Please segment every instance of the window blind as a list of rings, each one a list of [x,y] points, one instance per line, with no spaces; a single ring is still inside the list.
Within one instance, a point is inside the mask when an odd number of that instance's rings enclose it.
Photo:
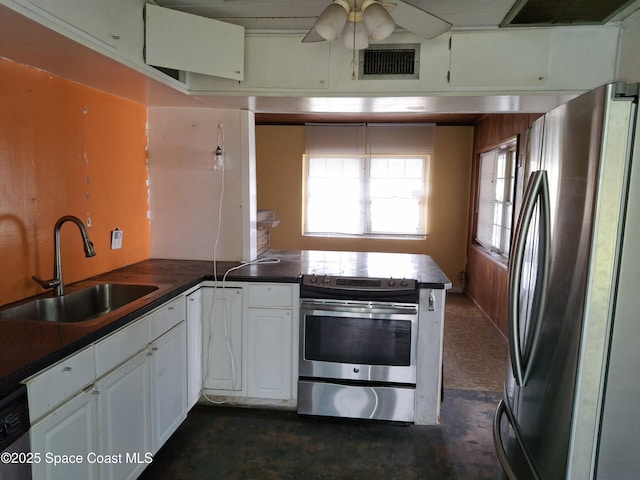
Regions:
[[[386,155],[403,156],[433,154],[434,144],[435,124],[397,124],[393,125],[383,124],[367,124],[367,133],[368,153],[373,156],[382,155]]]
[[[421,155],[432,155],[434,150],[435,124],[306,124],[307,142],[307,156],[314,157],[384,155],[402,156]]]
[[[435,124],[307,124],[307,144],[304,213],[304,234],[370,235],[422,237],[426,234],[427,214],[425,202],[428,178],[428,163],[433,154]]]
[[[306,127],[306,141],[307,155],[310,157],[360,156],[364,155],[366,144],[366,133],[365,126],[361,124],[331,125],[308,125]]]

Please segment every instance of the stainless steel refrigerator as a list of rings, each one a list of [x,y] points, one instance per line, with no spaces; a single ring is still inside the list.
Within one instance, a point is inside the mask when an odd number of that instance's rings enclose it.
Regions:
[[[528,132],[523,166],[527,180],[512,244],[509,268],[509,366],[503,398],[497,409],[494,424],[494,444],[507,478],[552,480],[623,479],[640,478],[640,146],[638,118],[638,86],[617,82],[582,95],[539,118]]]

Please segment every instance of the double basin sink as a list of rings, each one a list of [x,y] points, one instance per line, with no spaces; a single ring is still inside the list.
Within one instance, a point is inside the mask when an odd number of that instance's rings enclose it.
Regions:
[[[124,306],[158,289],[158,287],[153,285],[121,284],[111,283],[101,283],[65,295],[41,298],[29,301],[0,311],[0,319],[31,320],[50,322],[83,322],[97,318]]]

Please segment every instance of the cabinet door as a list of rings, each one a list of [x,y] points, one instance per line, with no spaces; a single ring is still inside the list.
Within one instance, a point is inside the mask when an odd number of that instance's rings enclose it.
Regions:
[[[96,383],[98,403],[98,418],[100,434],[100,452],[107,456],[119,455],[117,462],[100,464],[102,480],[114,480],[135,479],[145,468],[146,453],[151,451],[150,444],[149,383],[149,364],[147,360],[147,351],[145,350]]]
[[[33,453],[40,454],[41,461],[32,465],[34,479],[62,480],[77,479],[94,480],[98,477],[97,464],[87,461],[87,455],[92,452],[97,452],[97,430],[96,407],[97,398],[92,389],[88,389],[72,399],[40,420],[31,427],[31,448]],[[57,465],[53,462],[59,458]],[[65,456],[64,461],[61,456]]]
[[[202,386],[202,298],[201,289],[187,296],[187,374],[188,408],[190,409],[196,404],[200,397]]]
[[[155,454],[159,449],[173,433],[186,417],[187,409],[187,383],[186,322],[182,322],[149,345],[150,375],[152,452]]]
[[[200,73],[239,81],[243,79],[244,63],[244,28],[230,23],[157,6],[146,3],[145,42],[145,60],[150,65]],[[224,45],[224,48],[208,49],[207,45]]]
[[[292,357],[292,310],[282,309],[250,308],[248,314],[248,396],[257,398],[286,399],[291,399]]]
[[[202,310],[203,328],[203,385],[205,389],[229,391],[242,391],[242,351],[243,323],[242,288],[202,288],[203,298]]]

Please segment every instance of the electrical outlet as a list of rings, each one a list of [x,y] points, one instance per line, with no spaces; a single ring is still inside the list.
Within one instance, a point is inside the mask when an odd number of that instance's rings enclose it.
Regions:
[[[122,240],[123,234],[122,230],[121,230],[117,228],[111,232],[111,249],[113,250],[122,248]]]

